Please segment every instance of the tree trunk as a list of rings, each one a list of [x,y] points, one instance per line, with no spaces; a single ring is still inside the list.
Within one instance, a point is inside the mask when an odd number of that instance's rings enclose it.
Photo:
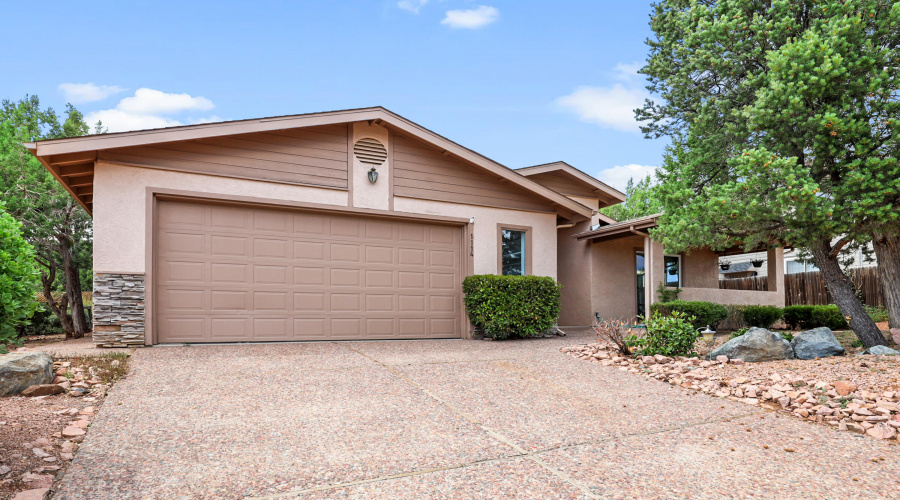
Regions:
[[[877,261],[877,271],[878,277],[889,318],[889,328],[900,328],[900,234],[885,232],[873,233],[873,245]]]
[[[68,312],[69,297],[65,293],[58,304],[52,295],[52,287],[55,281],[56,273],[57,269],[56,264],[51,258],[45,262],[39,259],[39,262],[47,268],[46,272],[42,271],[41,276],[42,288],[48,307],[59,319],[63,330],[67,339],[74,338],[75,331],[71,316]]]
[[[855,294],[854,286],[851,280],[843,271],[840,266],[836,255],[829,240],[823,239],[812,243],[809,248],[825,282],[826,286],[842,315],[848,319],[851,328],[866,348],[886,344],[885,339]]]
[[[63,261],[63,279],[64,287],[70,306],[70,313],[73,327],[72,338],[83,338],[88,329],[83,305],[81,285],[77,267],[73,260],[72,248],[68,240],[64,237],[60,239],[60,251]]]

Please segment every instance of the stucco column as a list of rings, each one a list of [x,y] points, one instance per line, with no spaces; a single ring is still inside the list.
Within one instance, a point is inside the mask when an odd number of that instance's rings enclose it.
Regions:
[[[644,236],[644,267],[645,265],[644,286],[645,318],[650,318],[650,306],[653,295],[652,277],[653,277],[651,262],[650,258],[652,250],[652,242],[649,236]]]

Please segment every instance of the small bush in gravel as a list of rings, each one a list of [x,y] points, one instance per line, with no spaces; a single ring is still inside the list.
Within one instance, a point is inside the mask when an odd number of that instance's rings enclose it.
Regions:
[[[776,306],[770,306],[752,305],[744,308],[743,313],[745,323],[750,327],[755,327],[769,329],[776,322],[782,318],[784,313],[783,309]]]
[[[615,345],[621,354],[628,356],[633,354],[628,343],[628,339],[634,336],[631,326],[635,323],[635,317],[627,321],[619,319],[605,320],[596,325],[594,328],[600,338],[607,340]]]
[[[538,336],[549,330],[558,318],[560,309],[560,286],[553,278],[536,276],[518,276],[474,275],[465,278],[463,282],[464,302],[468,316],[473,325],[483,331],[485,335],[494,339],[504,339],[515,336],[522,337]]]
[[[686,317],[691,317],[691,321],[695,329],[709,326],[715,329],[717,325],[729,315],[728,309],[724,305],[701,301],[672,301],[670,302],[660,302],[651,305],[651,312],[655,315],[669,316],[675,312],[680,312]]]
[[[821,327],[827,327],[832,330],[844,330],[848,328],[847,322],[836,305],[797,305],[784,308],[784,320],[791,329],[801,329],[806,330]]]
[[[642,338],[633,336],[628,339],[629,346],[634,347],[636,352],[641,355],[688,356],[693,353],[694,344],[699,335],[691,322],[696,319],[680,311],[675,311],[668,315],[654,314],[646,323],[646,332]]]
[[[865,308],[867,313],[875,323],[883,322],[887,322],[889,319],[888,312],[885,308],[873,306],[866,305]]]

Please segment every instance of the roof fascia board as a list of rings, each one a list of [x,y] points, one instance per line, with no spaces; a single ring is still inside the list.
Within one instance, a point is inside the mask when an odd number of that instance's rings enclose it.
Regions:
[[[129,132],[114,134],[104,134],[36,142],[37,154],[43,156],[92,150],[107,149],[142,145],[154,143],[189,140],[240,134],[344,123],[351,121],[361,121],[382,118],[382,108],[364,108],[364,109],[282,117],[246,120]]]
[[[561,161],[547,164],[521,168],[516,170],[526,176],[556,171],[563,171],[572,175],[591,186],[595,190],[604,192],[612,198],[621,202],[625,202],[625,194],[570,165]]]

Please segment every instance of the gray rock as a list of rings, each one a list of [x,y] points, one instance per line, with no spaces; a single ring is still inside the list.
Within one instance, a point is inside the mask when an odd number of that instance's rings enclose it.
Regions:
[[[828,357],[836,355],[843,355],[845,350],[838,341],[829,328],[825,327],[819,327],[796,335],[791,343],[796,358],[805,360]]]
[[[32,353],[13,353],[0,356],[0,396],[9,396],[18,394],[30,386],[35,385],[49,384],[53,381],[52,359],[47,353]]]
[[[868,355],[900,355],[900,352],[885,346],[881,345],[877,345],[863,351],[861,354]]]
[[[757,362],[770,361],[794,358],[794,353],[790,343],[777,334],[765,329],[755,327],[750,329],[743,335],[730,340],[707,355],[706,359],[713,360],[722,355],[726,356],[730,359],[741,359],[746,362]]]

